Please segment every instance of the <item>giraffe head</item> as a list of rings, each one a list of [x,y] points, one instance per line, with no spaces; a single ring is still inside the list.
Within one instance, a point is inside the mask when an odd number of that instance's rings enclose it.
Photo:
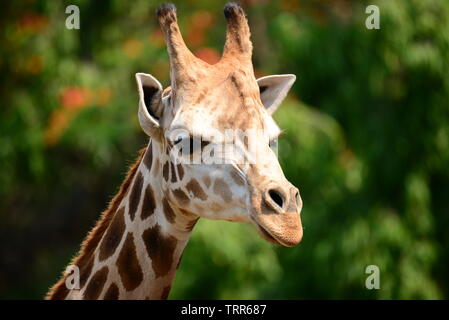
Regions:
[[[280,132],[271,115],[281,103],[295,80],[295,75],[276,75],[255,79],[251,60],[252,50],[249,26],[243,9],[235,3],[225,5],[224,13],[227,21],[227,33],[223,56],[218,63],[211,65],[195,57],[185,45],[177,23],[176,8],[171,4],[164,4],[157,10],[157,16],[165,37],[169,53],[171,86],[164,90],[159,82],[151,75],[140,73],[136,74],[139,96],[139,119],[142,129],[152,139],[155,150],[152,155],[158,158],[162,175],[161,188],[171,205],[179,208],[184,212],[205,218],[252,223],[265,240],[286,246],[294,246],[302,240],[302,227],[300,215],[302,203],[298,190],[285,177],[272,147]]]

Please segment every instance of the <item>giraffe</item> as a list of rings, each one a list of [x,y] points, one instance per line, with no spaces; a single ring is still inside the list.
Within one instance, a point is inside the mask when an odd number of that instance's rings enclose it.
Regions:
[[[79,287],[70,289],[66,285],[67,271],[48,293],[46,299],[167,299],[184,249],[195,225],[199,218],[251,223],[262,238],[272,243],[285,246],[295,246],[301,241],[303,232],[300,216],[302,201],[298,190],[285,177],[271,145],[281,132],[271,116],[285,97],[296,78],[292,75],[274,75],[255,79],[251,60],[252,46],[247,18],[241,6],[235,3],[228,3],[224,9],[227,26],[225,45],[221,60],[213,65],[196,58],[185,45],[177,23],[176,9],[173,4],[163,4],[156,13],[167,44],[170,62],[171,86],[165,88],[150,74],[136,73],[139,101],[138,116],[141,128],[149,136],[149,142],[129,171],[120,189],[82,244],[80,251],[70,264],[79,269]],[[256,146],[256,156],[245,162],[237,161],[232,153],[220,152],[216,146],[223,142],[218,135],[228,129],[244,131],[250,129],[262,131],[263,135],[251,140]],[[209,147],[216,159],[227,160],[220,163],[193,162],[193,157]],[[248,151],[250,135],[233,140],[242,154],[251,158]],[[198,147],[197,136],[201,138]]]

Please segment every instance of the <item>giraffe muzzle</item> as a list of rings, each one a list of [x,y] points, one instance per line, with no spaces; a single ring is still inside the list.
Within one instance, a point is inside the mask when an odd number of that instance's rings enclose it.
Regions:
[[[286,190],[278,187],[269,189],[263,193],[262,200],[261,211],[252,215],[251,218],[261,236],[269,242],[290,247],[297,245],[302,240],[303,232],[302,224],[300,214],[302,207],[302,201],[299,195],[298,189],[292,186]]]

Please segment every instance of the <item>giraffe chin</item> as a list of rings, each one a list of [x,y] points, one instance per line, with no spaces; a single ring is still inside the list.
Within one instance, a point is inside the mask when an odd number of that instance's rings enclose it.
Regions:
[[[302,239],[303,231],[300,215],[297,213],[285,213],[281,214],[259,215],[257,218],[252,216],[252,219],[260,236],[271,243],[288,247],[292,247],[298,245]]]

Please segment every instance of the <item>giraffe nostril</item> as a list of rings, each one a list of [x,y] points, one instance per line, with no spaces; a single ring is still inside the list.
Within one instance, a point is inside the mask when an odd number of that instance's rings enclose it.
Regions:
[[[293,198],[295,202],[297,209],[301,210],[302,206],[302,200],[300,194],[299,195],[299,190],[296,188],[295,187],[293,193],[294,197],[295,198]]]
[[[283,208],[284,203],[284,199],[283,197],[277,190],[271,189],[268,193],[271,199],[281,208]]]

